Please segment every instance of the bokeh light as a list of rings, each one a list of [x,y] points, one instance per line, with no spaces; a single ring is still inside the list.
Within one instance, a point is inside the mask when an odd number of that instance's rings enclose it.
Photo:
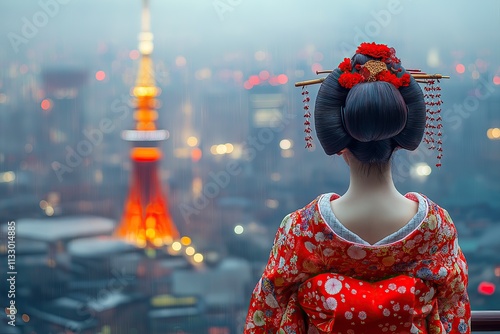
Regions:
[[[465,71],[465,67],[464,65],[460,63],[461,64],[457,64],[455,67],[456,72],[460,74],[463,74]]]
[[[243,233],[244,231],[244,229],[242,225],[236,225],[234,228],[234,233],[239,235]]]
[[[104,71],[100,70],[96,72],[95,76],[96,80],[101,81],[103,81],[106,77],[106,73]]]

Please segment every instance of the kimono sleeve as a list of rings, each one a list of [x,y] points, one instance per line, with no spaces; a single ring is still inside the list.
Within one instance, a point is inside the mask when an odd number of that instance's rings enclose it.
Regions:
[[[297,293],[299,285],[310,276],[300,271],[301,261],[300,251],[301,245],[300,217],[293,213],[284,218],[277,232],[267,265],[262,276],[255,287],[250,301],[249,310],[247,315],[244,333],[248,334],[267,333],[305,333],[305,328],[303,315],[297,300]]]
[[[468,266],[464,255],[458,243],[457,231],[447,212],[443,210],[443,217],[445,221],[444,234],[450,236],[444,238],[445,241],[440,250],[442,254],[446,250],[448,251],[447,256],[443,256],[441,261],[438,261],[439,266],[438,275],[443,275],[444,279],[438,287],[437,298],[438,313],[430,323],[444,327],[445,333],[471,333],[470,323],[471,314],[469,298],[467,290],[468,282]]]

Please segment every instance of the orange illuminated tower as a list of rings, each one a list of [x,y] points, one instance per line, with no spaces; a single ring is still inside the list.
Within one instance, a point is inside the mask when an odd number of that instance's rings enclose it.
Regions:
[[[142,247],[159,247],[171,243],[180,236],[169,212],[167,198],[163,193],[159,175],[158,166],[162,156],[159,146],[160,142],[168,139],[168,131],[156,128],[155,122],[159,116],[156,110],[158,103],[156,98],[162,91],[156,86],[155,82],[153,62],[151,56],[153,49],[153,35],[150,30],[150,23],[149,0],[143,0],[142,19],[142,30],[139,36],[139,51],[141,55],[136,83],[132,94],[135,98],[135,109],[134,118],[136,122],[136,130],[128,130],[123,132],[123,138],[132,143],[131,156],[133,167],[129,192],[125,205],[123,217],[115,233],[118,236],[135,243]]]

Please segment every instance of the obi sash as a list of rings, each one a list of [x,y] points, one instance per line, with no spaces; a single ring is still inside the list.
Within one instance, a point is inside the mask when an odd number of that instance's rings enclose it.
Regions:
[[[360,333],[427,333],[427,318],[430,314],[433,319],[437,312],[437,300],[435,296],[435,289],[420,279],[402,275],[375,282],[369,282],[333,273],[325,273],[313,277],[301,284],[298,291],[298,301],[302,309],[308,315],[309,333],[345,333],[349,334]]]

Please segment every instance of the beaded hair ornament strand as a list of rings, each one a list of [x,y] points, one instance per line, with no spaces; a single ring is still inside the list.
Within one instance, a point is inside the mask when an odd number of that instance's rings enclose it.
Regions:
[[[397,88],[408,86],[412,76],[418,83],[425,84],[424,91],[424,96],[426,107],[426,123],[423,141],[427,144],[428,148],[437,152],[436,156],[437,160],[436,166],[440,168],[443,155],[442,144],[442,129],[441,106],[443,102],[441,99],[440,79],[449,79],[449,76],[438,74],[428,74],[417,69],[411,70],[406,68],[406,73],[401,74],[402,68],[395,69],[392,65],[401,63],[395,54],[395,49],[383,44],[369,43],[361,43],[355,53],[375,58],[362,65],[358,64],[353,68],[351,62],[351,58],[346,58],[340,63],[338,67],[342,73],[337,81],[343,88],[350,89],[359,83],[381,81],[389,82]],[[319,84],[323,82],[325,78],[296,82],[294,87],[302,87],[302,92],[304,107],[304,119],[306,148],[313,148],[313,143],[312,132],[310,119],[311,115],[309,104],[310,100],[309,93],[306,87],[312,84]],[[317,71],[316,74],[331,73],[331,70]]]

